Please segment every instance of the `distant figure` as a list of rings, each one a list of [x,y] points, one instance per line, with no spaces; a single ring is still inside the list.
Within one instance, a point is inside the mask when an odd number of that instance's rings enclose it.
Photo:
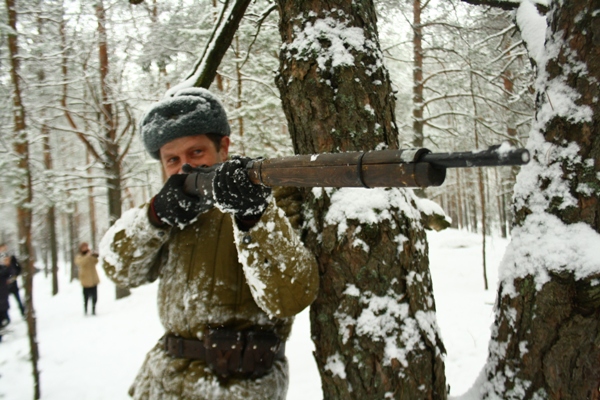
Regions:
[[[9,279],[9,284],[8,291],[13,295],[17,302],[20,311],[22,316],[25,317],[25,308],[20,297],[19,289],[18,284],[18,277],[22,272],[22,268],[19,263],[16,257],[8,253],[7,245],[3,243],[4,244],[0,244],[0,254],[4,257],[9,257],[9,263],[7,264],[9,268],[11,273],[11,277]]]
[[[4,329],[10,322],[10,318],[8,313],[9,307],[9,303],[8,298],[9,296],[8,281],[11,275],[11,273],[9,265],[10,259],[6,254],[0,254],[0,341],[2,340],[2,336]]]
[[[91,297],[92,303],[92,315],[96,315],[97,287],[100,281],[96,268],[96,264],[98,263],[98,254],[92,252],[89,248],[88,243],[82,242],[79,247],[79,252],[75,258],[75,263],[78,268],[78,273],[79,279],[83,288],[84,304],[84,312],[87,316],[88,310],[88,302]]]

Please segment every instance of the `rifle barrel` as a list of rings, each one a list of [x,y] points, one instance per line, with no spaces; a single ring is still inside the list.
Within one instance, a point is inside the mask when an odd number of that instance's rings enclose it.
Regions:
[[[440,153],[430,153],[422,156],[418,161],[431,163],[438,167],[451,168],[483,167],[488,166],[499,166],[522,165],[527,164],[530,159],[530,155],[527,149],[511,149],[504,152],[500,146],[493,146],[484,151],[464,152]]]

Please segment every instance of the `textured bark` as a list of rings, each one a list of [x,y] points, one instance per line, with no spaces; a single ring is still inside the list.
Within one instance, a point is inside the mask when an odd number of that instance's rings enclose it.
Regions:
[[[18,158],[18,168],[21,172],[21,182],[17,192],[17,198],[19,202],[17,206],[17,217],[20,260],[23,265],[23,276],[25,285],[25,296],[26,318],[28,330],[34,387],[34,399],[41,398],[40,377],[38,366],[39,354],[37,339],[37,329],[36,318],[33,300],[33,276],[35,272],[31,231],[33,214],[30,206],[32,202],[32,182],[29,163],[29,144],[26,129],[26,111],[22,100],[19,55],[19,48],[17,36],[17,19],[16,2],[12,0],[5,0],[6,8],[8,15],[8,24],[11,29],[7,36],[9,55],[10,75],[12,83],[12,96],[15,140],[14,145],[14,151]]]
[[[487,369],[488,382],[495,382],[495,390],[488,387],[487,394],[493,393],[507,399],[600,399],[600,298],[599,273],[577,278],[568,270],[577,270],[578,265],[565,266],[564,271],[551,272],[549,281],[539,288],[531,275],[517,278],[509,285],[515,287],[517,296],[510,296],[505,291],[506,282],[500,287],[497,316],[494,328],[493,343]],[[553,198],[545,212],[557,216],[564,224],[586,223],[595,231],[600,233],[600,212],[598,176],[600,169],[600,105],[597,99],[600,93],[600,17],[597,12],[600,2],[595,0],[552,2],[548,16],[550,36],[553,45],[560,44],[560,51],[544,66],[540,66],[547,77],[547,82],[558,78],[581,96],[574,102],[579,106],[588,106],[593,113],[590,121],[575,120],[570,116],[555,116],[543,126],[544,140],[558,150],[574,142],[578,147],[581,160],[592,160],[592,163],[572,162],[546,154],[534,154],[534,159],[551,160],[548,166],[559,165],[563,172],[563,179],[568,182],[571,195],[577,202],[577,206],[561,207],[562,198]],[[524,206],[517,209],[516,222],[519,226],[537,210]],[[538,93],[538,108],[550,106],[552,100],[544,90]],[[549,182],[539,176],[536,190],[544,191]],[[576,62],[585,64],[585,73],[572,67]],[[591,191],[580,191],[581,185],[588,185]]]
[[[99,0],[96,4],[96,15],[98,23],[98,43],[100,74],[100,85],[102,100],[101,109],[106,139],[104,159],[104,166],[107,176],[107,186],[109,217],[110,225],[122,215],[122,195],[121,162],[122,157],[117,139],[117,124],[113,110],[113,106],[111,96],[110,83],[108,82],[109,66],[105,11],[102,0]],[[129,289],[123,288],[117,286],[115,295],[117,299],[123,298],[131,295]]]
[[[410,334],[405,330],[396,331],[391,340],[406,353],[406,360],[386,359],[384,340],[361,333],[353,322],[370,306],[361,300],[390,296],[409,307],[408,319],[395,321],[400,327],[420,312],[435,312],[428,266],[428,251],[423,227],[399,210],[395,210],[390,220],[376,224],[361,224],[356,220],[348,220],[348,229],[338,236],[337,226],[325,224],[325,219],[334,191],[325,191],[319,196],[307,190],[308,218],[316,226],[305,230],[307,244],[317,257],[321,275],[319,296],[311,308],[312,335],[316,346],[316,358],[322,381],[325,399],[356,399],[379,398],[418,399],[446,399],[446,388],[442,358],[443,346],[436,333],[429,337],[422,331],[418,331],[418,343],[413,346],[403,342],[402,334]],[[280,54],[280,73],[277,80],[296,154],[308,154],[372,149],[379,147],[397,148],[398,141],[394,115],[394,101],[387,72],[381,63],[375,13],[372,1],[321,1],[303,2],[279,0],[280,30],[284,45]],[[304,29],[328,17],[331,24],[362,29],[368,47],[362,50],[346,45],[354,58],[352,65],[333,66],[330,60],[319,63],[318,56],[327,52],[290,46]],[[320,46],[327,49],[333,41],[323,32],[319,37]],[[407,284],[409,274],[423,279],[417,284]],[[359,290],[360,296],[347,295],[351,284]],[[337,360],[343,371],[332,371],[331,360]],[[368,245],[368,250],[354,244],[357,239]],[[406,238],[399,250],[397,239],[401,234]]]
[[[413,143],[413,147],[418,148],[424,147],[424,134],[423,129],[424,125],[423,118],[424,97],[423,92],[423,50],[422,43],[423,29],[421,23],[421,11],[422,9],[420,0],[413,0],[413,89],[413,130],[414,136]]]

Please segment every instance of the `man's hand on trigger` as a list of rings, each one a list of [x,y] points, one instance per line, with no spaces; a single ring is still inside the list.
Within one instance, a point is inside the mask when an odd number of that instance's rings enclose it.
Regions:
[[[216,170],[215,177],[213,181],[214,197],[219,208],[224,211],[235,215],[238,220],[245,221],[258,220],[268,205],[268,199],[271,194],[271,189],[261,185],[256,185],[251,182],[246,171],[246,165],[252,160],[247,157],[235,157],[224,163]]]
[[[161,190],[151,201],[149,216],[152,223],[159,226],[165,224],[172,226],[177,226],[181,228],[187,225],[200,214],[206,211],[211,207],[199,197],[189,195],[184,192],[184,184],[187,174],[175,174],[168,178]]]

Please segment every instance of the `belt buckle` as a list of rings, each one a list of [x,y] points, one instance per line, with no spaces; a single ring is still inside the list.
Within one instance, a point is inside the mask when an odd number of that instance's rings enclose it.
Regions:
[[[182,338],[176,336],[170,335],[165,335],[163,338],[163,348],[166,353],[176,358],[183,358],[184,350],[184,342]],[[175,343],[172,342],[175,341]]]

